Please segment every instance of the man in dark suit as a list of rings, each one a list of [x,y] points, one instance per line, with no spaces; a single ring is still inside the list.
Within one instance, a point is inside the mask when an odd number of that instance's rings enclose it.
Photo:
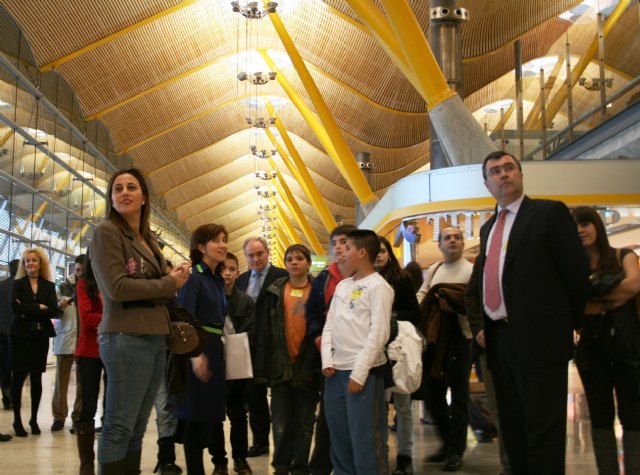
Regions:
[[[267,241],[261,237],[250,237],[245,241],[243,248],[247,264],[248,270],[239,276],[235,285],[242,291],[247,293],[255,302],[255,333],[259,332],[268,319],[268,309],[266,305],[265,292],[266,288],[277,279],[288,275],[286,270],[269,264],[269,249]],[[267,384],[249,384],[247,394],[247,400],[249,408],[249,417],[253,438],[253,446],[249,448],[248,457],[255,457],[269,453],[269,441],[270,415],[267,397]]]
[[[589,269],[587,259],[577,233],[577,229],[566,206],[561,201],[533,200],[523,195],[523,176],[520,163],[511,155],[501,151],[489,154],[482,165],[485,184],[497,201],[496,213],[480,230],[481,246],[468,292],[468,302],[482,310],[483,326],[474,328],[477,342],[487,350],[488,366],[494,378],[501,432],[514,475],[542,474],[547,475],[563,474],[565,469],[565,451],[568,371],[567,364],[573,355],[572,329],[579,328],[587,297]]]

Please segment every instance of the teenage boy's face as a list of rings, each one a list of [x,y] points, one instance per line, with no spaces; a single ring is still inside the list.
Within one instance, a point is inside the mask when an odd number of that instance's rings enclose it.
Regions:
[[[344,262],[344,259],[346,251],[346,247],[347,239],[346,235],[337,235],[331,238],[330,244],[331,252],[337,262]]]
[[[291,278],[299,278],[304,276],[308,274],[310,268],[310,264],[302,253],[298,251],[293,251],[288,253],[285,257],[285,267]]]
[[[237,263],[232,259],[225,259],[224,264],[222,271],[222,276],[225,282],[225,285],[233,285],[239,276],[240,275]]]
[[[352,274],[356,272],[358,268],[360,261],[362,258],[362,253],[367,251],[363,249],[357,249],[353,240],[348,238],[345,247],[344,261],[347,269],[348,274]]]

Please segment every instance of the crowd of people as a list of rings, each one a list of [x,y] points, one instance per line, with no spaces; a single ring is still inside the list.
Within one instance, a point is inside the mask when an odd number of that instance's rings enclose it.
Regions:
[[[592,418],[592,439],[599,474],[619,474],[614,422],[616,409],[623,429],[624,473],[640,475],[640,327],[635,299],[640,289],[638,258],[631,250],[611,248],[599,213],[585,206],[571,212],[562,202],[531,199],[524,194],[522,169],[518,159],[502,151],[487,155],[482,170],[485,185],[497,201],[495,214],[480,229],[480,252],[474,263],[464,258],[464,235],[456,226],[444,226],[437,237],[442,258],[423,271],[415,262],[402,269],[388,240],[372,231],[341,224],[329,234],[332,262],[314,278],[310,275],[311,253],[302,243],[286,248],[283,269],[271,264],[268,244],[262,237],[247,238],[243,247],[248,269],[240,274],[237,257],[228,251],[226,227],[212,223],[199,226],[191,235],[189,263],[168,264],[149,225],[150,203],[144,176],[136,169],[120,170],[109,180],[107,219],[96,227],[87,254],[74,259],[74,273],[56,290],[46,254],[40,248],[27,249],[19,260],[10,262],[10,278],[0,283],[0,379],[4,409],[13,409],[15,436],[28,437],[20,415],[23,384],[29,375],[31,392],[30,433],[39,435],[38,412],[51,337],[56,360],[51,432],[63,430],[68,415],[67,390],[73,363],[77,362],[77,392],[70,419],[77,440],[79,475],[96,474],[94,446],[98,431],[97,464],[101,475],[140,473],[142,442],[153,406],[158,419],[158,472],[162,475],[183,473],[176,463],[175,443],[183,445],[187,474],[204,475],[203,450],[209,451],[214,475],[253,473],[247,459],[270,454],[274,474],[405,475],[414,473],[412,398],[422,398],[441,444],[425,461],[448,472],[462,470],[469,424],[470,374],[477,353],[500,436],[500,458],[503,474],[561,474],[565,472],[567,362],[575,356]],[[398,322],[410,322],[424,337],[422,388],[413,396],[394,389],[386,348],[397,333]],[[169,301],[183,306],[207,335],[199,354],[179,356],[168,353],[165,337],[170,333]],[[253,378],[230,379],[225,376],[225,336],[246,333],[250,344]],[[397,453],[394,470],[388,465],[388,410],[394,406]],[[231,461],[227,455],[223,421],[230,418]],[[177,369],[186,375],[179,388],[166,377]],[[104,393],[103,417],[96,428],[101,381]],[[0,434],[0,442],[12,437]]]

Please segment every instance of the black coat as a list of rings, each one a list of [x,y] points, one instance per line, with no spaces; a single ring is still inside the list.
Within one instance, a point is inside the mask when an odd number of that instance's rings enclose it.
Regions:
[[[10,336],[28,338],[33,323],[39,323],[43,326],[43,330],[46,335],[50,337],[55,337],[55,332],[50,319],[60,318],[62,312],[58,307],[58,303],[55,284],[43,278],[38,278],[38,290],[36,295],[34,295],[28,277],[15,280],[12,297],[12,305],[14,316],[10,326],[9,333]],[[47,305],[47,309],[43,310],[38,306],[41,304]]]

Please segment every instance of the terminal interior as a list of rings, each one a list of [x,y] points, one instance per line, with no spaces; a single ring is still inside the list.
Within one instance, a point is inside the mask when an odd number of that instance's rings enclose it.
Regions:
[[[494,210],[495,201],[484,186],[479,164],[488,150],[504,150],[522,160],[527,195],[562,200],[569,206],[596,206],[606,223],[612,246],[640,249],[640,4],[637,0],[535,0],[512,2],[497,0],[281,0],[276,3],[225,0],[57,1],[0,0],[0,277],[8,275],[8,262],[33,245],[46,249],[60,283],[69,273],[74,256],[86,251],[94,227],[104,218],[107,182],[116,169],[139,167],[152,188],[152,225],[167,258],[178,263],[188,258],[190,233],[202,223],[222,223],[229,232],[229,249],[246,269],[241,245],[247,237],[260,235],[269,240],[273,262],[281,266],[286,247],[301,242],[311,249],[320,267],[326,262],[329,232],[340,222],[372,229],[390,240],[401,263],[417,260],[423,269],[438,259],[437,234],[447,224],[464,229],[467,257],[472,260],[479,250],[478,230]],[[72,436],[45,434],[37,442],[22,440],[0,446],[2,473],[72,473],[76,463]],[[588,435],[588,419],[579,380],[572,369],[568,450],[572,473],[596,473]],[[499,473],[496,444],[476,444],[464,473]],[[433,429],[415,422],[419,460],[434,448]],[[155,448],[151,432],[144,445],[150,472]],[[0,411],[0,431],[10,426],[10,413]]]

